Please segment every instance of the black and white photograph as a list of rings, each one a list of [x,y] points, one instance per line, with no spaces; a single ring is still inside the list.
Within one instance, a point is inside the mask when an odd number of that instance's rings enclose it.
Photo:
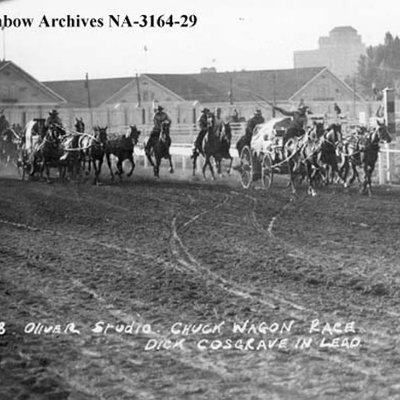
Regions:
[[[194,1],[172,0],[144,2],[131,0],[98,1],[0,0],[0,400],[400,400],[400,5],[391,0],[268,0]]]

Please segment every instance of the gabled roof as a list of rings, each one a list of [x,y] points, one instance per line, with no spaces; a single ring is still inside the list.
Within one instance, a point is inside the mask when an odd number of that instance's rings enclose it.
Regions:
[[[43,82],[43,83],[50,88],[65,98],[68,102],[68,106],[77,108],[88,107],[88,92],[85,79],[81,80],[51,81]],[[124,77],[121,78],[93,79],[89,80],[89,84],[91,103],[91,107],[98,107],[116,93],[121,90],[136,78],[130,77]]]
[[[49,96],[54,99],[55,104],[56,103],[65,103],[66,101],[62,96],[36,79],[20,67],[13,62],[6,60],[2,60],[4,61],[0,61],[0,71],[8,67],[12,68],[17,71],[29,81],[34,85],[38,87]]]
[[[287,100],[309,81],[326,68],[324,67],[317,67],[313,68],[288,69],[280,70],[269,70],[247,71],[214,73],[186,74],[147,74],[145,75],[188,101],[197,100],[202,103],[219,102],[225,102],[229,101],[229,93],[232,92],[232,97],[235,102],[251,102],[258,101],[262,98],[271,102],[275,99],[279,101]]]

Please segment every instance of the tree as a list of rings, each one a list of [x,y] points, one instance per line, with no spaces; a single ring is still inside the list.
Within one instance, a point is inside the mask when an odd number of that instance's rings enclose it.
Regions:
[[[385,35],[383,44],[375,46],[369,46],[366,51],[366,55],[362,55],[359,60],[358,66],[357,77],[358,85],[365,97],[378,99],[382,90],[386,87],[391,87],[395,88],[396,94],[400,95],[400,70],[400,40],[398,36],[394,37],[389,31]]]

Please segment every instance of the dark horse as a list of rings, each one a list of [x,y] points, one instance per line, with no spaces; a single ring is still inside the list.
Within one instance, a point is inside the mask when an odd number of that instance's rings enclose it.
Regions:
[[[231,140],[231,133],[229,124],[225,124],[217,125],[215,122],[215,117],[213,114],[209,114],[207,121],[207,132],[204,138],[203,147],[203,154],[205,158],[205,162],[202,169],[204,179],[206,179],[205,171],[208,165],[213,179],[215,179],[214,170],[211,161],[211,157],[214,158],[217,168],[218,174],[221,174],[221,164],[223,157],[231,160],[229,171],[232,163],[232,158],[229,153],[229,151]],[[193,159],[193,177],[195,174],[197,159],[197,155]],[[225,126],[228,125],[228,128]]]
[[[221,139],[220,148],[220,157],[222,158],[217,161],[216,159],[217,166],[217,170],[218,170],[220,174],[222,171],[221,165],[222,159],[226,159],[230,160],[230,161],[227,172],[230,174],[232,168],[233,158],[230,153],[231,142],[232,136],[231,128],[229,123],[223,123],[221,132],[220,133],[220,141]]]
[[[159,170],[162,158],[168,159],[170,166],[169,172],[172,173],[174,172],[171,155],[169,150],[171,145],[170,128],[170,123],[167,121],[163,121],[162,125],[159,139],[155,143],[151,152],[146,151],[146,155],[150,163],[153,167],[155,177],[159,177]],[[154,163],[152,159],[153,154],[156,162]]]
[[[75,128],[78,133],[84,133],[85,131],[85,125],[82,118],[75,118],[76,122],[75,124]]]
[[[112,169],[110,157],[112,154],[118,158],[117,167],[117,174],[121,180],[124,172],[122,166],[123,160],[128,160],[131,164],[131,169],[127,176],[130,177],[134,171],[135,165],[133,156],[134,148],[137,144],[141,132],[137,129],[136,125],[132,125],[134,126],[130,126],[125,135],[119,137],[115,139],[108,141],[105,148],[105,153],[112,180],[114,180],[114,175]]]
[[[81,160],[83,164],[83,171],[85,169],[86,160],[88,163],[88,169],[87,174],[91,173],[91,165],[92,163],[95,173],[94,184],[98,185],[105,152],[105,148],[107,140],[107,127],[101,127],[97,126],[93,128],[95,133],[93,135],[85,133],[82,135],[79,141],[79,146],[81,149]]]
[[[361,163],[363,167],[364,173],[364,180],[361,187],[360,192],[364,194],[367,189],[368,191],[368,195],[371,196],[371,179],[375,166],[377,160],[380,147],[379,146],[380,142],[390,143],[392,139],[389,133],[386,125],[377,121],[378,126],[367,134],[364,138],[364,140],[361,144]]]
[[[30,174],[32,176],[37,172],[40,166],[40,174],[41,178],[46,170],[46,181],[50,183],[50,168],[58,168],[60,178],[63,178],[65,174],[65,163],[67,154],[65,152],[65,144],[63,136],[65,135],[65,131],[61,128],[56,126],[52,126],[45,129],[41,139],[35,143],[32,155],[33,157],[32,168]],[[60,161],[63,156],[65,160]]]

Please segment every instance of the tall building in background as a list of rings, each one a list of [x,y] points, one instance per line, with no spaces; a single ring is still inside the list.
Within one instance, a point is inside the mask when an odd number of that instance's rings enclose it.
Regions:
[[[319,48],[315,50],[294,51],[294,68],[318,67],[325,66],[331,71],[339,77],[343,79],[351,77],[357,72],[358,62],[360,56],[366,54],[366,47],[362,42],[361,35],[358,34],[356,29],[350,26],[345,26],[341,27],[336,27],[330,31],[329,36],[323,36],[319,38]]]

